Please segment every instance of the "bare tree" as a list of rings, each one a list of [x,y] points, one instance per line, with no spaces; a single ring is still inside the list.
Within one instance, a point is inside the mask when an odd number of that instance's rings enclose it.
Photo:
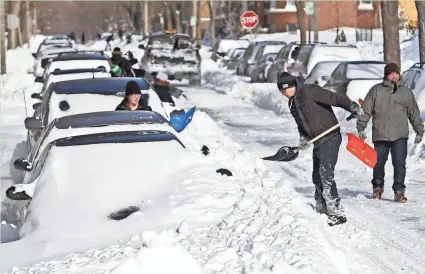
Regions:
[[[306,1],[301,0],[299,1],[294,1],[296,6],[297,12],[297,20],[300,32],[300,42],[305,42],[306,40],[306,30],[305,21],[304,2]]]
[[[30,3],[31,12],[30,16],[32,21],[31,24],[32,29],[31,30],[32,33],[35,34],[37,30],[37,8],[36,1],[29,1]]]
[[[208,2],[207,0],[210,16],[210,20],[209,29],[211,45],[212,48],[215,44],[215,5],[214,1],[209,0]]]
[[[4,1],[0,1],[0,14],[1,18],[0,23],[1,21],[0,28],[0,39],[1,43],[0,48],[1,46],[0,53],[0,61],[1,59],[0,72],[2,74],[6,74],[6,54],[5,31],[5,27],[6,29],[5,22],[6,15],[5,10],[5,3]]]
[[[415,4],[418,15],[418,19],[419,39],[419,46],[420,62],[423,63],[425,62],[425,2],[423,1],[415,1]]]
[[[19,43],[19,29],[16,27],[14,25],[12,29],[8,29],[8,49],[13,49],[17,47]],[[9,2],[8,3],[8,13],[16,16],[19,17],[20,5],[20,1],[11,1]]]
[[[396,63],[400,66],[401,65],[400,54],[399,31],[398,8],[398,1],[385,0],[381,0],[382,23],[384,43],[383,42],[384,52],[384,60],[387,61]]]
[[[174,3],[174,5],[173,5],[175,10],[171,10],[171,14],[172,12],[174,15],[174,20],[175,26],[177,33],[181,33],[182,32],[181,17],[182,8],[182,4],[181,2],[179,3]]]
[[[23,0],[25,1],[21,1],[20,23],[22,34],[22,40],[24,44],[27,43],[29,43],[30,37],[30,4],[28,0]]]

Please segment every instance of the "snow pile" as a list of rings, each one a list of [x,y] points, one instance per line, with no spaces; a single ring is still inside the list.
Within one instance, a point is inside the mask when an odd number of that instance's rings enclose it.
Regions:
[[[205,86],[220,93],[231,94],[236,99],[240,99],[246,102],[251,102],[261,108],[274,111],[277,114],[289,113],[286,101],[279,92],[275,83],[256,83],[252,84],[241,80],[241,77],[235,75],[231,75],[230,72],[226,71],[212,70],[214,71],[204,71],[202,76]],[[216,84],[220,82],[220,86]]]
[[[6,54],[6,71],[9,72],[27,72],[30,67],[31,69],[34,61],[34,59],[31,53],[28,49],[28,45],[26,44],[21,47],[12,50],[8,50]]]
[[[46,38],[46,36],[42,35],[33,35],[30,37],[29,46],[29,52],[31,53],[35,53],[37,52],[40,45]]]

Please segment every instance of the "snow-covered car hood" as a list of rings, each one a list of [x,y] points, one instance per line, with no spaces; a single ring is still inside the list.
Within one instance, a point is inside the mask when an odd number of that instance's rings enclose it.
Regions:
[[[369,91],[373,86],[382,82],[382,80],[351,80],[347,88],[347,96],[353,101],[358,103],[360,98],[363,101],[365,97]]]

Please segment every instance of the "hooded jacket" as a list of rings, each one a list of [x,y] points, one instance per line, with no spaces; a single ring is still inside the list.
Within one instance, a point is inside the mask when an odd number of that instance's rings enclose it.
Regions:
[[[138,107],[134,110],[139,110],[152,111],[152,108],[146,104],[144,100],[141,97]],[[131,109],[127,108],[126,101],[128,99],[124,99],[116,108],[115,110],[117,111],[122,110],[129,110]]]

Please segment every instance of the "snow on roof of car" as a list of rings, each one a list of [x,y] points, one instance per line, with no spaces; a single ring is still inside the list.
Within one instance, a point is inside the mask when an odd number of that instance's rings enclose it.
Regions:
[[[56,57],[52,59],[52,62],[57,61],[79,60],[106,60],[108,59],[106,55],[97,54],[91,53],[82,53],[84,54],[78,53],[72,53],[71,51],[71,53],[59,56]]]
[[[89,127],[106,126],[111,125],[134,124],[144,124],[149,123],[160,124],[167,123],[166,119],[161,115],[155,112],[147,111],[104,111],[100,112],[85,113],[67,116],[58,119],[55,124],[55,127],[59,129]]]
[[[81,94],[88,93],[92,94],[97,93],[102,94],[122,92],[124,93],[126,85],[130,81],[134,81],[140,86],[141,90],[149,90],[150,85],[146,79],[142,78],[138,78],[122,77],[114,78],[109,78],[85,79],[72,80],[55,83],[53,89],[56,94]]]
[[[307,68],[307,72],[310,73],[314,66],[318,63],[324,61],[350,61],[363,60],[362,55],[360,51],[357,47],[350,45],[337,45],[319,44],[315,44],[312,51],[309,59]]]
[[[275,45],[271,44],[273,45],[267,45],[265,46],[262,54],[264,55],[266,54],[273,53],[277,53],[281,50],[284,45],[285,44],[279,44]]]
[[[85,73],[90,72],[88,73],[104,72],[106,71],[102,68],[83,68],[81,69],[76,69],[60,70],[54,71],[50,74],[53,75],[59,75],[70,74]]]
[[[346,77],[348,79],[366,79],[371,80],[375,79],[378,80],[383,78],[384,74],[384,69],[387,63],[383,62],[378,62],[374,61],[370,62],[366,62],[362,61],[364,62],[350,62],[347,64]]]
[[[44,73],[45,77],[47,76],[54,71],[61,70],[77,69],[88,68],[93,68],[104,67],[108,72],[111,69],[109,61],[106,59],[100,59],[102,60],[94,59],[87,59],[85,60],[61,60],[56,62],[52,62],[47,65],[45,69],[46,69]]]
[[[226,53],[229,49],[238,48],[247,48],[250,44],[249,40],[241,39],[222,39],[218,42],[219,44],[218,45],[217,52],[222,53]]]

